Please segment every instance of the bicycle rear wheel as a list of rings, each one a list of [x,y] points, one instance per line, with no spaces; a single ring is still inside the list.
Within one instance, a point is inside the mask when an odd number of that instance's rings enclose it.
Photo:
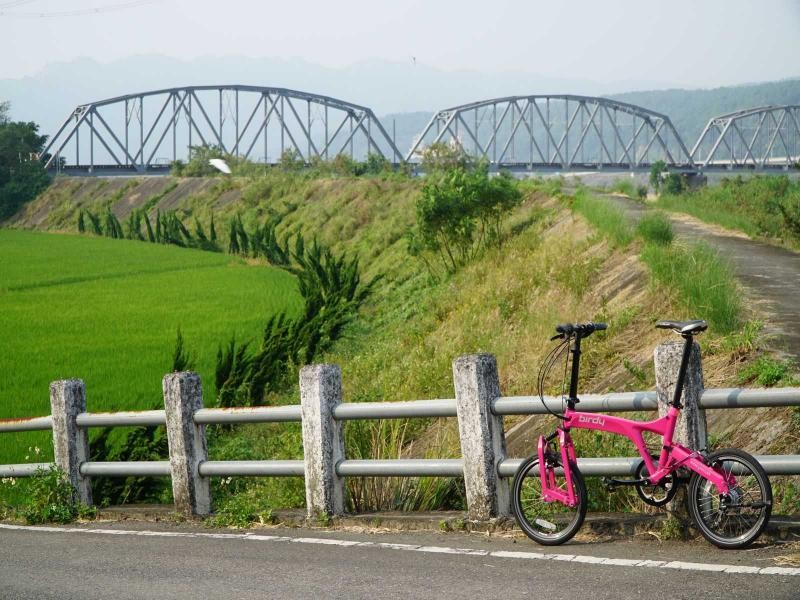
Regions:
[[[575,465],[570,465],[574,492],[577,499],[576,506],[570,507],[558,502],[545,502],[543,498],[538,457],[531,457],[521,464],[515,476],[512,491],[512,507],[518,524],[527,536],[542,545],[559,545],[571,539],[580,528],[585,518],[587,507],[587,491],[582,475]],[[563,474],[556,474],[555,481],[557,487],[566,490],[567,482]],[[555,461],[554,468],[561,467],[560,461]]]
[[[697,473],[693,473],[690,481],[688,494],[689,512],[702,535],[713,544],[724,549],[733,549],[745,547],[750,544],[760,535],[767,523],[771,512],[772,502],[771,484],[761,465],[749,454],[738,449],[723,449],[708,455],[707,461],[716,471],[735,478],[736,483],[725,496],[719,495],[715,486]]]

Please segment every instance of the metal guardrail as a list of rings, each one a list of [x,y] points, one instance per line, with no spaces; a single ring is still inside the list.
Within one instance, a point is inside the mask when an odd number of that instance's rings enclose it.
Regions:
[[[378,477],[427,476],[462,477],[463,459],[423,459],[349,460],[340,461],[336,469],[338,475],[345,477],[359,476]],[[344,403],[334,407],[333,416],[338,421],[352,420],[457,417],[455,398],[411,401],[363,403]],[[800,406],[800,388],[758,389],[725,388],[704,390],[700,400],[700,407],[711,410],[741,408]],[[203,408],[194,413],[194,423],[205,425],[294,422],[301,422],[301,405],[273,407]],[[304,460],[255,460],[251,461],[204,461],[198,469],[202,477],[254,476],[304,476]],[[588,412],[612,412],[655,411],[657,407],[656,393],[652,391],[603,394],[587,394],[580,399],[580,410]],[[165,410],[109,413],[80,413],[75,420],[80,428],[147,426],[162,426],[166,424]],[[83,476],[170,476],[169,461],[134,462],[84,462],[79,469]],[[579,467],[586,476],[617,475],[632,475],[638,464],[638,457],[609,457],[605,458],[579,458]],[[497,398],[492,404],[492,412],[497,415],[542,415],[548,412],[536,396],[509,396]],[[757,457],[770,475],[800,474],[800,455],[763,455]],[[0,420],[0,433],[52,430],[52,416]],[[32,475],[39,469],[47,468],[49,463],[0,465],[0,477],[23,477]],[[498,474],[502,477],[512,477],[523,459],[505,459],[498,464]],[[564,404],[560,398],[546,397],[545,402],[550,410],[562,410]]]

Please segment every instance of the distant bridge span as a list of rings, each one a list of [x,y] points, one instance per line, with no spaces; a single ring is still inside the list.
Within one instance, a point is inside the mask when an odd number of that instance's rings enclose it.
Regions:
[[[660,159],[671,165],[682,167],[692,166],[690,153],[669,118],[665,115],[634,105],[598,97],[571,95],[533,95],[498,98],[466,104],[438,111],[415,141],[405,159],[410,162],[426,143],[446,142],[460,146],[464,151],[482,158],[499,167],[528,164],[530,170],[554,168],[569,170],[575,167],[584,168],[588,165],[628,168],[644,167]]]
[[[784,105],[751,108],[713,117],[708,123],[691,151],[691,155],[696,164],[709,168],[721,166],[730,168],[749,169],[760,169],[780,167],[789,167],[797,162],[800,155],[800,105]]]
[[[75,166],[93,169],[97,166],[141,172],[166,166],[171,161],[187,158],[191,145],[212,144],[229,153],[248,158],[256,151],[256,162],[277,162],[286,150],[292,150],[305,162],[348,154],[352,157],[374,152],[393,162],[402,161],[402,155],[371,109],[331,97],[283,88],[242,85],[209,85],[164,89],[121,96],[82,105],[75,108],[45,148],[48,168],[70,145]]]
[[[226,152],[261,163],[277,163],[287,150],[305,162],[332,159],[342,154],[361,161],[372,152],[393,163],[419,163],[423,149],[433,143],[447,143],[488,162],[493,168],[526,171],[645,170],[661,159],[672,169],[685,172],[704,170],[784,170],[797,163],[800,153],[800,105],[755,107],[712,118],[690,151],[668,116],[636,105],[605,98],[565,94],[510,96],[479,101],[436,111],[424,129],[411,142],[403,154],[371,108],[327,96],[283,88],[242,85],[207,85],[170,88],[121,96],[80,105],[73,110],[44,149],[46,167],[53,169],[65,162],[67,171],[115,174],[167,172],[172,161],[189,159],[191,145],[211,144]]]

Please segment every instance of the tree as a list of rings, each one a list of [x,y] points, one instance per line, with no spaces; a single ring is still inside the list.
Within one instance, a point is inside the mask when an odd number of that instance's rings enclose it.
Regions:
[[[418,255],[427,250],[439,255],[447,271],[453,271],[470,260],[476,253],[489,244],[500,246],[503,238],[501,226],[504,215],[521,201],[521,195],[512,178],[506,174],[490,177],[487,168],[470,169],[458,168],[447,171],[434,171],[428,175],[416,205],[417,217],[417,229],[411,235],[409,250]]]
[[[649,178],[649,183],[654,190],[658,191],[662,182],[663,173],[667,172],[667,168],[666,163],[662,160],[656,160],[651,166]]]
[[[43,150],[47,137],[38,133],[38,125],[32,122],[13,122],[9,120],[9,102],[0,102],[0,219],[7,218],[16,212],[22,204],[34,198],[49,184],[49,178],[39,160],[39,155]]]
[[[461,146],[455,143],[451,144],[443,142],[437,142],[431,144],[418,152],[421,158],[420,165],[423,171],[427,173],[438,171],[446,171],[456,169],[468,169],[473,162]]]

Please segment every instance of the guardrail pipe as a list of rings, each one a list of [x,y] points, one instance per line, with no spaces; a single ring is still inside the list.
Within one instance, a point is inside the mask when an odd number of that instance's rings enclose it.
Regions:
[[[500,390],[496,359],[491,354],[474,354],[457,358],[452,364],[461,447],[464,464],[464,477],[469,519],[484,520],[510,514],[510,499],[508,481],[499,477],[498,466],[506,457],[506,450],[502,416],[493,414],[492,405],[500,395]]]
[[[682,400],[683,408],[675,430],[674,441],[695,450],[702,450],[708,448],[705,410],[700,408],[700,400],[704,390],[704,385],[700,351],[699,345],[694,341],[685,378]],[[673,397],[684,346],[683,342],[665,342],[655,347],[654,354],[658,408],[660,417],[666,415]]]
[[[208,458],[205,426],[194,423],[194,413],[203,407],[202,386],[199,375],[192,372],[179,372],[165,375],[162,382],[164,399],[173,493],[176,509],[187,516],[205,516],[211,513],[211,500],[209,480],[200,475],[199,465]]]
[[[334,411],[342,401],[341,371],[337,365],[320,364],[305,366],[300,373],[300,382],[305,481],[307,514],[309,519],[325,515],[330,516],[341,515],[344,510],[344,480],[337,474],[336,467],[345,457],[341,422],[334,419]]]
[[[65,474],[76,491],[77,498],[86,505],[92,505],[92,492],[90,479],[80,474],[80,465],[89,459],[88,432],[77,425],[77,416],[86,411],[85,383],[79,379],[53,381],[49,387],[53,430],[53,441],[55,464]]]

